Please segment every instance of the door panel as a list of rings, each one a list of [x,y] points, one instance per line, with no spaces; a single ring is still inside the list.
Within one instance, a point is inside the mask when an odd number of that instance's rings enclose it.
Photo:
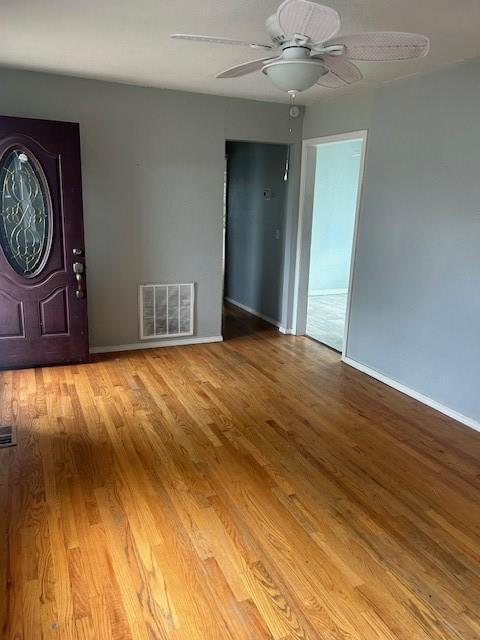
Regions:
[[[40,301],[40,308],[41,332],[43,336],[69,333],[68,320],[68,293],[67,288],[62,287],[50,294],[47,299]]]
[[[78,124],[5,117],[0,118],[0,368],[8,368],[79,362],[85,362],[88,358],[87,306],[84,273],[80,274],[81,288],[73,271],[73,262],[84,264],[83,212],[82,208],[79,131]]]
[[[0,291],[0,338],[17,337],[22,337],[24,334],[23,307],[21,303],[10,296],[5,292]]]

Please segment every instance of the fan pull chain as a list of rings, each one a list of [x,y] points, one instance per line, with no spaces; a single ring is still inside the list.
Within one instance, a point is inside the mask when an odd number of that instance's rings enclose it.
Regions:
[[[293,134],[292,120],[293,120],[291,113],[291,109],[294,105],[295,107],[296,91],[289,91],[290,100],[289,111],[289,133],[291,137]],[[288,179],[289,170],[290,152],[290,144],[287,147],[287,152],[286,159],[284,176],[283,178],[286,183]]]
[[[292,109],[295,105],[296,95],[296,91],[289,91],[290,100],[289,115],[289,121],[290,125],[289,130],[290,135],[292,135],[293,131],[292,124]]]
[[[289,169],[290,149],[290,145],[287,145],[287,150],[286,159],[284,176],[283,178],[284,182],[287,182],[288,178]]]

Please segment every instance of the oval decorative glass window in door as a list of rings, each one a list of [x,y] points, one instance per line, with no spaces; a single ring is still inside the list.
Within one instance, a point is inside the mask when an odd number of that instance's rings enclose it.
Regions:
[[[0,166],[1,203],[0,208],[0,242],[4,253],[9,263],[16,272],[27,277],[35,275],[41,269],[49,245],[50,225],[51,220],[48,187],[29,151],[16,148],[5,154]]]

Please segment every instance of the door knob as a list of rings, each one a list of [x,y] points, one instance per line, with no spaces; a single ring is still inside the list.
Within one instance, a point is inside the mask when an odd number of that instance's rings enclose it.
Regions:
[[[84,298],[85,294],[83,279],[83,275],[85,270],[85,265],[80,262],[73,262],[73,271],[75,275],[77,283],[76,296],[78,298]]]

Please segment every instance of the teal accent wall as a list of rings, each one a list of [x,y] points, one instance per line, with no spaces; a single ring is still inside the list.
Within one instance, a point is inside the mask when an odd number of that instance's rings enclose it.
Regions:
[[[351,255],[361,159],[362,139],[320,144],[317,148],[312,231],[309,282],[309,293],[328,290],[348,289]]]

